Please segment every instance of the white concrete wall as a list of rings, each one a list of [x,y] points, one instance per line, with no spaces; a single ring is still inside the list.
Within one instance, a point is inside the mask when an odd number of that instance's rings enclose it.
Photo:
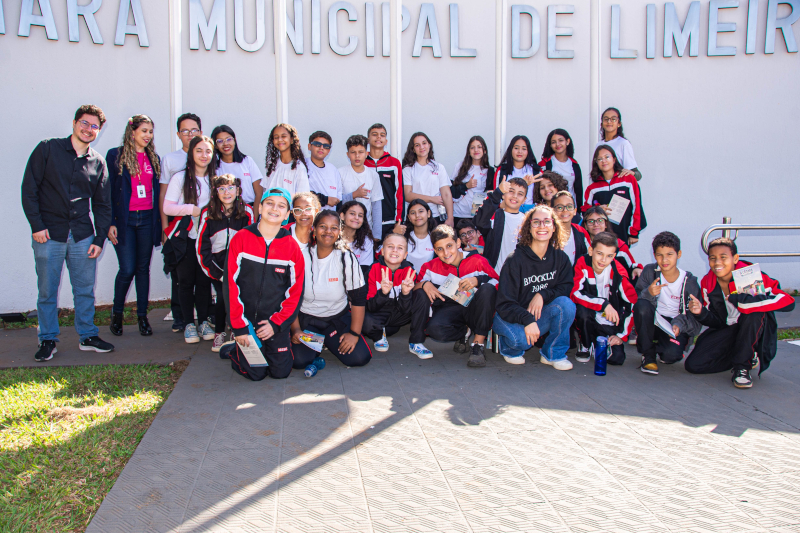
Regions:
[[[684,240],[684,267],[701,275],[707,271],[698,240],[703,229],[729,215],[738,223],[796,223],[798,148],[798,54],[788,54],[779,32],[773,55],[764,55],[767,1],[760,2],[756,54],[744,55],[747,5],[723,11],[720,20],[737,22],[737,33],[720,35],[719,45],[737,45],[738,56],[707,58],[708,2],[701,2],[699,57],[662,58],[664,3],[657,3],[656,58],[645,59],[645,4],[631,0],[617,0],[622,6],[622,47],[638,49],[638,59],[610,59],[610,3],[601,3],[600,107],[619,106],[643,176],[641,187],[649,225],[633,252],[641,262],[652,261],[648,241],[659,231],[670,228]],[[20,206],[19,185],[30,152],[41,138],[69,135],[73,111],[82,103],[100,104],[109,119],[94,148],[103,153],[118,144],[128,116],[144,112],[155,119],[157,151],[169,153],[175,128],[170,119],[168,8],[166,1],[142,0],[150,47],[140,49],[135,36],[128,36],[124,46],[113,45],[119,2],[106,0],[96,15],[105,44],[93,44],[81,19],[81,42],[69,43],[65,2],[51,0],[59,41],[46,40],[44,28],[33,26],[30,38],[18,37],[19,2],[4,2],[5,35],[0,35],[0,117],[8,132],[0,156],[7,163],[3,174],[7,192],[0,202],[10,216],[2,240],[4,252],[0,258],[0,312],[34,309],[37,294],[29,227]],[[407,2],[412,21],[403,36],[403,148],[412,132],[422,129],[432,138],[437,159],[450,171],[463,158],[468,137],[480,133],[494,153],[495,3],[490,1],[460,1],[461,48],[477,48],[477,58],[450,58],[448,1],[434,1],[443,54],[438,59],[425,47],[420,58],[411,57],[421,1]],[[311,0],[303,0],[305,54],[299,55],[288,45],[289,118],[299,131],[304,149],[312,131],[324,128],[335,138],[330,161],[339,167],[347,162],[343,143],[350,134],[363,133],[374,121],[389,125],[389,60],[382,56],[381,5],[375,2],[375,57],[366,57],[365,3],[354,2],[359,20],[349,23],[343,11],[338,15],[340,43],[353,34],[360,39],[355,53],[339,57],[328,46],[328,9],[333,1],[322,0],[321,54],[311,54]],[[539,157],[548,131],[559,126],[571,132],[587,180],[597,132],[590,125],[590,16],[588,3],[576,4],[574,15],[559,15],[559,25],[573,27],[573,37],[558,37],[558,48],[576,50],[574,59],[547,59],[547,2],[531,1],[542,19],[540,52],[528,59],[508,59],[507,139],[520,132],[529,136]],[[267,43],[256,53],[243,52],[235,43],[233,0],[226,0],[227,53],[211,49],[189,50],[188,0],[182,0],[182,36],[183,110],[201,115],[206,135],[220,122],[234,127],[242,150],[263,164],[267,137],[276,117],[271,1],[266,6]],[[117,260],[111,245],[107,245],[99,263],[96,293],[98,303],[111,303]],[[800,250],[800,237],[745,233],[738,242],[743,249]],[[765,269],[789,287],[800,288],[800,274],[791,259],[760,260]],[[162,272],[161,253],[153,254],[151,299],[169,297],[169,282]],[[247,37],[255,36],[254,3],[245,0]],[[71,291],[65,271],[59,306],[71,307]],[[689,1],[676,2],[680,19],[685,16]],[[522,23],[524,44],[531,38],[527,17]],[[214,0],[201,0],[207,13]],[[788,6],[781,5],[778,16],[788,14]]]

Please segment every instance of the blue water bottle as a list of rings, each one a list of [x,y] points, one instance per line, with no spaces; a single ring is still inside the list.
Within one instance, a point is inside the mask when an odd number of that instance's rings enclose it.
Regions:
[[[313,364],[310,364],[305,368],[304,373],[305,377],[310,378],[316,375],[318,371],[318,367]]]
[[[318,371],[320,371],[324,369],[326,365],[326,363],[325,359],[320,356],[318,356],[312,361],[312,365],[316,366]]]
[[[594,371],[595,375],[602,376],[606,375],[607,365],[608,337],[597,337],[594,344],[595,371]]]

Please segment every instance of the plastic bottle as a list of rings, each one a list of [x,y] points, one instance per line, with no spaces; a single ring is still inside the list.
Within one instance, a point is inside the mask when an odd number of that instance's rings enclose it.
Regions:
[[[318,371],[318,369],[314,364],[310,364],[305,368],[304,373],[305,377],[310,378],[316,375]]]
[[[595,369],[594,371],[595,375],[602,376],[606,375],[607,365],[608,337],[597,337],[595,341],[595,348],[594,352],[595,364]]]
[[[319,372],[325,368],[326,364],[326,363],[325,359],[320,356],[318,356],[312,361],[312,365],[316,366]]]

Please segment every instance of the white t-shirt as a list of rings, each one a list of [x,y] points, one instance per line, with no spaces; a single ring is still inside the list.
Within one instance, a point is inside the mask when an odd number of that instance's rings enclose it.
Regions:
[[[316,317],[328,317],[336,315],[345,309],[348,304],[347,294],[345,290],[345,282],[348,291],[360,288],[364,285],[362,270],[351,253],[335,249],[325,259],[318,259],[316,246],[310,249],[311,260],[305,254],[305,274],[303,300],[300,311]],[[342,257],[344,257],[344,271]]]
[[[279,187],[288,190],[292,196],[298,192],[306,192],[310,191],[308,176],[306,167],[303,163],[298,161],[295,169],[291,168],[292,163],[284,164],[282,161],[278,160],[275,168],[271,174],[262,179],[261,184],[264,189],[269,189]]]
[[[505,177],[504,181],[508,181],[513,178],[517,177],[519,178],[523,178],[528,175],[535,176],[540,172],[537,166],[536,172],[530,165],[525,164],[522,168],[517,168],[512,166],[512,173]],[[533,204],[533,192],[534,186],[530,185],[527,191],[527,195],[524,204]]]
[[[561,163],[554,155],[551,159],[552,171],[557,173],[563,177],[568,183],[568,189],[571,194],[575,198],[574,184],[575,180],[575,174],[572,161],[569,158],[565,163]]]
[[[304,243],[300,241],[297,237],[296,232],[296,224],[293,223],[290,227],[291,234],[297,243],[301,251],[306,258],[306,251],[310,243]]]
[[[454,217],[465,218],[472,218],[472,205],[473,199],[476,193],[483,195],[485,194],[487,175],[488,169],[483,169],[477,165],[472,165],[462,183],[466,183],[475,177],[478,183],[475,188],[467,189],[467,192],[461,197],[454,201]],[[461,167],[461,163],[456,165],[452,176],[456,176]]]
[[[510,213],[506,212],[502,240],[500,248],[500,252],[495,269],[496,272],[501,272],[503,265],[509,254],[515,250],[518,240],[518,230],[525,217],[525,213]]]
[[[253,183],[263,181],[263,174],[253,158],[246,155],[241,163],[226,163],[220,160],[217,175],[227,174],[231,174],[240,179],[242,190],[242,198],[247,203],[255,203],[255,192],[253,187]]]
[[[412,167],[403,167],[403,176],[404,184],[412,186],[412,192],[428,196],[441,196],[440,187],[449,187],[451,183],[444,166],[434,161],[430,161],[428,165],[423,166],[416,162]],[[434,217],[447,214],[444,207],[436,204],[428,203]],[[408,203],[406,203],[406,211],[408,208]]]
[[[624,169],[631,169],[639,167],[635,159],[633,149],[631,144],[627,139],[618,136],[610,141],[600,140],[597,144],[595,148],[604,144],[611,146],[615,152],[618,160]]]
[[[183,194],[183,190],[185,171],[180,171],[173,176],[169,183],[165,197],[165,200],[175,202],[179,205],[185,205]],[[198,201],[196,205],[203,209],[209,203],[210,193],[209,181],[207,176],[197,178],[198,186]],[[189,233],[189,238],[193,239],[197,239],[197,230],[199,226],[199,216],[193,217],[193,226]]]
[[[372,215],[372,203],[383,200],[383,191],[380,183],[380,179],[374,168],[364,167],[363,173],[357,173],[350,164],[338,169],[341,179],[344,193],[351,194],[363,185],[368,194],[366,197],[355,199],[366,207],[366,219],[372,227],[373,224]],[[377,228],[375,233],[380,234],[379,228]]]
[[[727,319],[726,321],[727,325],[732,325],[737,323],[739,318],[740,314],[737,307],[729,302],[727,297],[724,299],[727,312]]]
[[[597,297],[600,298],[607,299],[609,295],[612,264],[605,268],[601,274],[595,273],[595,278],[597,293]],[[596,313],[596,320],[598,324],[607,325],[615,325],[603,316],[604,309]]]
[[[329,197],[334,197],[341,201],[343,192],[342,180],[338,169],[332,165],[325,162],[323,167],[319,167],[311,160],[308,170],[308,177],[310,189],[313,192],[322,194]],[[323,205],[323,209],[336,210],[335,206]]]
[[[574,266],[576,259],[576,250],[575,243],[574,234],[570,226],[569,229],[567,229],[569,237],[567,242],[565,244],[563,250],[566,253],[570,260],[572,265]]]
[[[180,149],[161,157],[161,175],[159,179],[159,184],[169,184],[171,178],[177,173],[185,170],[188,154],[182,149]]]
[[[374,246],[372,240],[369,238],[365,238],[363,248],[356,248],[354,243],[350,243],[349,246],[351,250],[358,260],[359,265],[370,266],[374,263]]]
[[[429,233],[424,239],[418,239],[412,230],[409,236],[413,244],[410,243],[407,260],[412,263],[415,271],[419,273],[423,265],[434,258],[435,254]]]
[[[657,312],[665,318],[674,318],[680,313],[680,307],[681,293],[684,281],[686,276],[686,272],[679,268],[679,275],[675,282],[669,284],[661,273],[659,283],[663,285],[657,300]]]

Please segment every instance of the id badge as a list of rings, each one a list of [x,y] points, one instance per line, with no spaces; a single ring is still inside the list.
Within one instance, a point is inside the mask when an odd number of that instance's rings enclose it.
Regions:
[[[139,199],[147,198],[146,197],[146,190],[145,186],[141,184],[137,186],[137,195]]]

